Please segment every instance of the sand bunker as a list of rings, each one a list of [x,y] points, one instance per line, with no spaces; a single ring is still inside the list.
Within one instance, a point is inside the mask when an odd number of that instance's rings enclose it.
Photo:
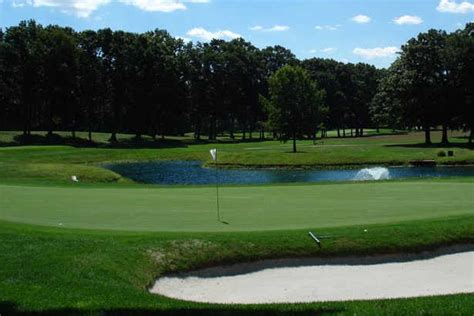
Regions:
[[[166,276],[158,279],[150,292],[178,299],[200,302],[219,303],[238,303],[242,304],[358,300],[426,296],[474,292],[474,252],[471,247],[470,251],[446,254],[435,257],[424,256],[413,261],[409,254],[402,258],[392,256],[356,258],[269,260],[252,263],[213,268],[183,274]]]

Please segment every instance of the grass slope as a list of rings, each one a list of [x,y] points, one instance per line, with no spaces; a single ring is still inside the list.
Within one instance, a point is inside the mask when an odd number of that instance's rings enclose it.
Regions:
[[[468,146],[462,133],[451,133],[451,145],[443,146],[438,145],[428,146],[423,145],[423,133],[412,133],[400,135],[378,135],[356,138],[328,138],[315,143],[307,140],[298,142],[298,154],[291,154],[291,145],[273,141],[234,142],[223,138],[217,143],[198,143],[187,137],[157,142],[134,142],[129,139],[124,148],[101,147],[99,142],[99,147],[47,146],[17,146],[0,148],[0,180],[6,181],[23,180],[68,182],[72,172],[88,182],[100,182],[123,181],[120,176],[112,172],[97,168],[103,162],[153,160],[198,160],[209,163],[209,149],[217,147],[220,153],[219,160],[221,165],[234,166],[291,166],[295,167],[316,166],[326,167],[375,164],[390,165],[407,165],[411,160],[430,159],[436,160],[438,164],[474,164],[474,149]],[[438,157],[438,151],[454,150],[454,157]],[[435,131],[432,136],[435,142],[439,141],[440,133]],[[0,138],[7,138],[12,132],[0,132]],[[107,134],[98,134],[103,142]]]
[[[324,240],[320,250],[307,235],[307,230],[219,233],[144,233],[92,231],[41,227],[0,222],[0,312],[8,315],[23,311],[32,311],[57,314],[86,313],[90,315],[125,314],[146,315],[160,312],[168,314],[236,315],[246,313],[262,315],[275,313],[297,315],[340,314],[367,314],[371,315],[390,314],[469,315],[474,308],[472,294],[408,299],[329,303],[236,306],[200,304],[179,301],[149,294],[147,288],[157,276],[165,273],[224,263],[247,261],[265,258],[276,258],[302,256],[327,256],[357,254],[407,252],[430,249],[443,245],[473,242],[474,215],[421,221],[414,221],[399,223],[315,229],[318,233],[332,237]]]
[[[289,185],[222,187],[220,191],[221,216],[228,224],[219,223],[216,219],[215,187],[201,187],[155,188],[148,186],[114,188],[82,185],[77,187],[0,185],[2,204],[0,219],[17,222],[56,226],[60,225],[65,228],[85,228],[148,231],[236,231],[294,229],[312,227],[324,227],[394,222],[453,215],[474,214],[474,204],[472,198],[474,182],[466,180],[437,180],[433,181],[401,181],[377,183],[326,184],[310,185]]]
[[[366,314],[372,315],[389,314],[472,315],[474,304],[473,294],[406,299],[329,303],[238,306],[198,304],[178,301],[149,294],[146,289],[158,275],[212,265],[281,257],[358,255],[420,251],[460,243],[474,244],[473,178],[397,181],[373,183],[300,185],[230,186],[221,189],[223,219],[230,224],[216,223],[214,187],[160,187],[135,184],[100,166],[103,162],[122,161],[180,159],[208,161],[210,148],[219,147],[221,162],[229,165],[260,166],[279,165],[292,166],[362,164],[404,164],[413,159],[435,159],[440,164],[474,163],[474,153],[460,133],[451,135],[452,144],[446,147],[421,145],[422,133],[339,139],[326,139],[314,145],[309,141],[299,141],[300,154],[290,154],[290,145],[272,141],[234,143],[222,138],[218,143],[196,143],[187,137],[155,142],[147,138],[138,144],[127,135],[120,135],[119,146],[110,148],[106,134],[94,134],[96,144],[92,147],[84,141],[65,141],[74,146],[20,146],[0,148],[0,315],[31,314],[144,315],[165,314],[240,315],[285,314],[289,315]],[[307,235],[308,228],[328,237],[320,250]],[[0,143],[11,146],[16,132],[0,132]],[[437,157],[438,150],[455,150],[455,157]],[[69,177],[77,174],[83,183],[72,183]],[[439,141],[440,133],[433,133],[434,141]],[[45,139],[39,136],[39,144]]]

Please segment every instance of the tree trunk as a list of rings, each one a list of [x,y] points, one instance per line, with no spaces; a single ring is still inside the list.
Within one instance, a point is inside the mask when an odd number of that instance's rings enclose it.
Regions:
[[[116,133],[114,130],[111,134],[110,139],[109,137],[109,142],[114,143],[118,142],[117,141],[117,138]]]
[[[448,136],[448,129],[447,124],[443,124],[442,129],[442,139],[441,143],[443,144],[447,144],[449,143]]]
[[[75,141],[76,137],[76,123],[75,119],[73,119],[72,124],[71,132],[72,134],[72,139],[74,139]]]
[[[474,126],[472,128],[471,126],[470,132],[469,139],[468,141],[471,146],[472,144],[473,139],[474,135],[473,134]]]
[[[343,138],[347,137],[346,136],[346,132],[344,127],[343,129]]]
[[[340,133],[340,129],[338,127],[337,130],[337,137],[340,138],[341,137]]]
[[[293,133],[293,153],[296,153],[297,152],[296,147],[296,133]]]
[[[430,131],[430,127],[426,127],[424,128],[425,136],[425,144],[431,144],[431,138]]]
[[[90,126],[89,125],[88,136],[88,141],[92,143],[92,130]]]
[[[233,139],[235,138],[234,133],[234,119],[232,116],[230,126],[230,138]]]
[[[195,126],[194,137],[197,140],[201,140],[201,123],[200,119],[198,119]]]
[[[363,129],[361,126],[359,135],[362,137],[364,135],[363,132],[364,134]]]

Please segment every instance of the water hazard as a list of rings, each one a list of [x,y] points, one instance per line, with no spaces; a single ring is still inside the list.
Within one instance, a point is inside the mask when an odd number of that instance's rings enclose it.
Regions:
[[[254,184],[277,183],[316,182],[341,181],[363,181],[405,178],[448,177],[461,176],[474,176],[474,167],[470,166],[442,167],[378,167],[354,169],[338,169],[334,170],[312,169],[303,170],[283,169],[219,169],[202,167],[202,163],[198,161],[164,161],[160,162],[146,162],[110,164],[105,167],[137,182],[152,184],[173,185],[196,185],[215,184],[217,178],[220,184]]]

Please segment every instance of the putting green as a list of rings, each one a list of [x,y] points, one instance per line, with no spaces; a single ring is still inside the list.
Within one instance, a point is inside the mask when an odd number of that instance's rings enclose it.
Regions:
[[[233,231],[270,230],[380,223],[474,213],[474,183],[458,181],[396,182],[319,185],[295,185],[240,187],[224,187],[220,189],[221,217],[229,224],[219,223],[216,219],[216,202],[215,187],[163,188],[137,187],[133,188],[56,187],[47,186],[43,187],[11,185],[0,185],[0,220],[69,228],[107,229],[143,231]]]

